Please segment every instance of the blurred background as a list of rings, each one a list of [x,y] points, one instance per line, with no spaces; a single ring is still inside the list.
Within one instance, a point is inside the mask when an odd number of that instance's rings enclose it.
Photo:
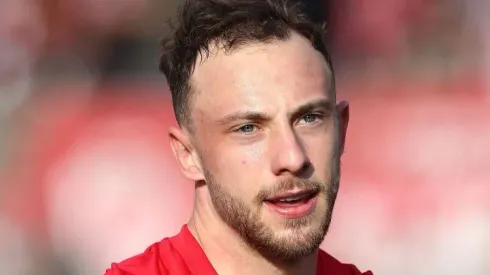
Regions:
[[[152,243],[177,233],[191,214],[193,185],[182,178],[168,147],[167,129],[174,121],[169,92],[163,75],[158,72],[159,38],[168,31],[166,22],[176,11],[179,0],[0,0],[0,275],[83,275],[102,274],[110,264],[141,252]],[[331,229],[323,247],[341,260],[357,264],[360,269],[371,269],[378,275],[490,274],[490,16],[490,2],[485,0],[304,0],[310,13],[318,21],[327,20],[329,27],[328,38],[336,71],[338,96],[351,102],[351,121],[343,164],[342,183]]]

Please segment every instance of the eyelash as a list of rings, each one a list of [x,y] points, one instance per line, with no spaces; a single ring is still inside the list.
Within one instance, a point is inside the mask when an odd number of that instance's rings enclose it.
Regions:
[[[248,123],[250,124],[246,124],[241,126],[237,129],[236,128],[235,132],[246,134],[246,135],[249,134],[253,133],[256,128],[258,128],[258,126],[254,124]],[[252,126],[253,128],[253,130],[249,132],[243,131],[241,130],[248,126]]]
[[[310,113],[312,114],[307,114],[303,116],[302,116],[300,120],[304,120],[307,116],[314,117],[315,119],[316,120],[310,123],[307,124],[312,124],[317,122],[317,121],[322,119],[323,117],[323,115],[318,113]]]
[[[251,123],[247,123],[249,124],[245,124],[235,129],[234,132],[241,133],[247,135],[254,133],[255,131],[259,126],[255,124]],[[311,116],[315,118],[316,119],[312,122],[306,124],[313,124],[318,123],[318,120],[322,120],[324,118],[324,114],[320,113],[308,113],[301,117],[300,121],[305,119],[306,117]],[[246,127],[250,127],[250,126],[254,128],[249,131],[241,131]]]

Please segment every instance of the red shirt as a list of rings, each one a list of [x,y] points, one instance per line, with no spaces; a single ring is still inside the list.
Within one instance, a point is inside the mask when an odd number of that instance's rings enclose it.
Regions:
[[[128,259],[118,264],[112,264],[111,268],[106,271],[105,275],[216,275],[217,273],[207,258],[203,250],[188,229],[184,224],[180,233],[173,237],[165,239],[149,247],[144,253]],[[325,252],[319,249],[319,255],[317,269],[317,275],[372,275],[372,272],[361,273],[355,266],[341,263]]]

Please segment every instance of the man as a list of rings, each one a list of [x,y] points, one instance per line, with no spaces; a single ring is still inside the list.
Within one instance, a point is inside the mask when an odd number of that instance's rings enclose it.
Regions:
[[[173,37],[164,43],[161,67],[168,80],[179,127],[169,129],[171,147],[184,175],[195,182],[195,202],[192,217],[177,236],[166,239],[149,247],[144,253],[112,266],[106,275],[221,274],[363,274],[352,265],[343,264],[318,248],[328,229],[339,184],[340,164],[349,113],[348,105],[344,102],[336,105],[333,73],[329,57],[322,38],[322,30],[311,23],[306,14],[291,2],[284,0],[189,0],[184,5]]]

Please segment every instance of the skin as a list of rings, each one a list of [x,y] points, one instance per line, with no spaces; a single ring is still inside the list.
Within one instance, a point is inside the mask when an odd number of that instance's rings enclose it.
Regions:
[[[251,43],[227,53],[217,47],[213,48],[210,56],[197,64],[190,81],[193,93],[190,105],[190,111],[193,126],[191,131],[186,127],[175,127],[170,129],[170,141],[172,149],[184,175],[196,183],[195,206],[188,227],[200,244],[218,274],[316,274],[317,251],[327,231],[338,187],[340,162],[349,114],[348,104],[344,101],[336,105],[332,73],[320,52],[316,51],[308,40],[293,32],[290,38],[284,41],[279,40],[268,43]],[[318,191],[318,200],[313,210],[306,216],[292,219],[278,215],[262,201],[265,197],[294,189],[312,188]]]

